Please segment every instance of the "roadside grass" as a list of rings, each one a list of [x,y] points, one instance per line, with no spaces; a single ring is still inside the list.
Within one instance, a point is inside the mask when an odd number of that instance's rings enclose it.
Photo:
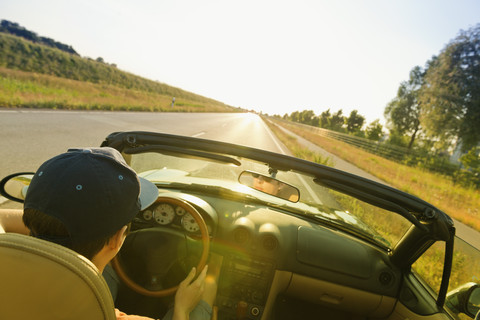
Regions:
[[[285,133],[285,132],[272,125],[270,122],[266,121],[266,123],[269,127],[274,133],[276,135],[295,157],[303,159],[325,165],[329,166],[333,166],[333,162],[331,158],[325,157],[319,154],[314,152],[307,148],[302,147],[297,143],[297,139],[294,137]]]
[[[449,281],[449,291],[453,290],[466,283],[471,282],[478,282],[479,278],[480,262],[476,258],[478,255],[473,248],[461,241],[456,241],[455,245],[452,268],[451,275]],[[412,269],[432,288],[435,293],[439,292],[442,277],[444,256],[445,252],[445,244],[442,242],[436,242],[412,265]],[[461,313],[456,315],[463,320],[472,320],[466,315]]]
[[[132,102],[120,107],[124,109],[143,110],[151,108],[161,110],[158,106],[165,107],[170,105],[172,97],[176,98],[178,106],[185,107],[183,111],[189,108],[205,108],[214,111],[235,111],[239,109],[225,104],[219,101],[177,88],[163,83],[138,76],[120,69],[114,64],[110,64],[99,58],[95,60],[66,52],[61,50],[37,43],[9,34],[0,32],[0,67],[4,74],[8,72],[11,77],[30,79],[39,75],[49,75],[55,77],[88,83],[108,85],[112,87],[123,88],[133,92],[149,92],[154,93],[154,97],[163,96],[168,98],[165,100],[153,105],[148,101],[141,101],[139,106]],[[108,109],[112,106],[118,107],[118,103],[109,105],[108,101],[104,106],[102,99],[98,102],[94,101],[88,104],[74,104],[66,106],[62,101],[53,101],[50,98],[45,107],[53,107],[76,108],[80,105],[84,108]],[[100,92],[100,96],[110,97],[107,91],[105,95]],[[24,71],[23,75],[15,71]]]
[[[370,173],[394,187],[418,197],[432,204],[452,217],[473,228],[480,231],[480,192],[472,188],[466,188],[456,184],[449,178],[420,169],[400,164],[372,154],[337,140],[322,137],[303,130],[296,126],[277,123],[273,120],[277,125],[281,125],[296,134],[312,142],[329,152],[336,155],[340,158],[353,164],[365,171]]]
[[[172,96],[151,91],[147,91],[125,88],[107,84],[100,84],[57,77],[55,76],[9,69],[0,67],[0,106],[11,108],[19,107],[30,108],[68,109],[87,110],[142,111],[171,112],[230,112],[235,111],[220,103],[216,104],[212,101],[195,101],[176,97],[175,107],[171,107]]]
[[[473,250],[464,243],[458,241],[455,245],[451,276],[449,286],[450,290],[468,282],[478,282],[480,263],[470,251]],[[412,267],[423,279],[428,281],[429,284],[437,293],[440,287],[442,276],[442,269],[438,268],[438,264],[443,265],[445,246],[443,242],[436,242],[414,263]]]

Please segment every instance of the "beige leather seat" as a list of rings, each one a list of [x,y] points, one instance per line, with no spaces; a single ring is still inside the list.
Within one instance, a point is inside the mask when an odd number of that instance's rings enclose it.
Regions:
[[[107,285],[95,266],[87,259],[64,247],[28,236],[12,233],[0,234],[0,319],[4,320],[17,319],[53,320],[58,319],[87,319],[91,320],[102,319],[115,319],[114,306],[110,292]]]

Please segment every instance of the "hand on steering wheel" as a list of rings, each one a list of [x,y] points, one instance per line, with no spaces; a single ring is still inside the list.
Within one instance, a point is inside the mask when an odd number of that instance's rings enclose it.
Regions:
[[[159,197],[157,202],[167,203],[184,208],[194,219],[199,226],[201,234],[201,239],[203,247],[201,256],[196,268],[197,275],[203,270],[208,258],[210,241],[207,226],[202,216],[193,206],[186,202],[178,199],[165,197]],[[118,257],[116,257],[112,260],[112,264],[119,277],[128,287],[136,292],[146,296],[157,297],[162,297],[174,294],[178,288],[178,285],[166,289],[156,290],[148,290],[134,281],[124,270]],[[166,261],[162,264],[165,270],[159,271],[160,274],[165,275],[169,266],[173,265],[173,261]],[[172,252],[172,248],[170,248],[170,256],[176,252]],[[160,229],[152,229],[157,231]],[[169,233],[165,231],[158,231]]]

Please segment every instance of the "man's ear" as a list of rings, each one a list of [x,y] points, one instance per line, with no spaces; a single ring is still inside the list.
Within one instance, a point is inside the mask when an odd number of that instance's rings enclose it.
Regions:
[[[127,226],[125,226],[120,229],[109,239],[108,246],[112,249],[119,251],[125,239],[125,233],[127,229]]]

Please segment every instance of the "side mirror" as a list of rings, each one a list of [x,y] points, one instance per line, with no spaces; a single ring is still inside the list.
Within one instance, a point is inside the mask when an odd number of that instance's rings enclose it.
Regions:
[[[33,177],[34,173],[30,172],[23,172],[19,173],[15,173],[4,178],[0,181],[0,194],[6,198],[10,200],[23,203],[26,195],[26,191]]]
[[[457,313],[464,313],[473,319],[480,309],[480,284],[469,282],[448,293],[447,295],[446,304],[451,310]]]
[[[468,298],[467,303],[467,307],[468,313],[466,314],[472,315],[472,317],[478,316],[480,313],[480,287],[477,283],[477,287],[474,288],[471,292]]]
[[[300,194],[299,190],[295,187],[279,180],[265,175],[249,171],[243,171],[240,175],[238,181],[242,184],[257,190],[276,197],[294,202],[298,202]]]

